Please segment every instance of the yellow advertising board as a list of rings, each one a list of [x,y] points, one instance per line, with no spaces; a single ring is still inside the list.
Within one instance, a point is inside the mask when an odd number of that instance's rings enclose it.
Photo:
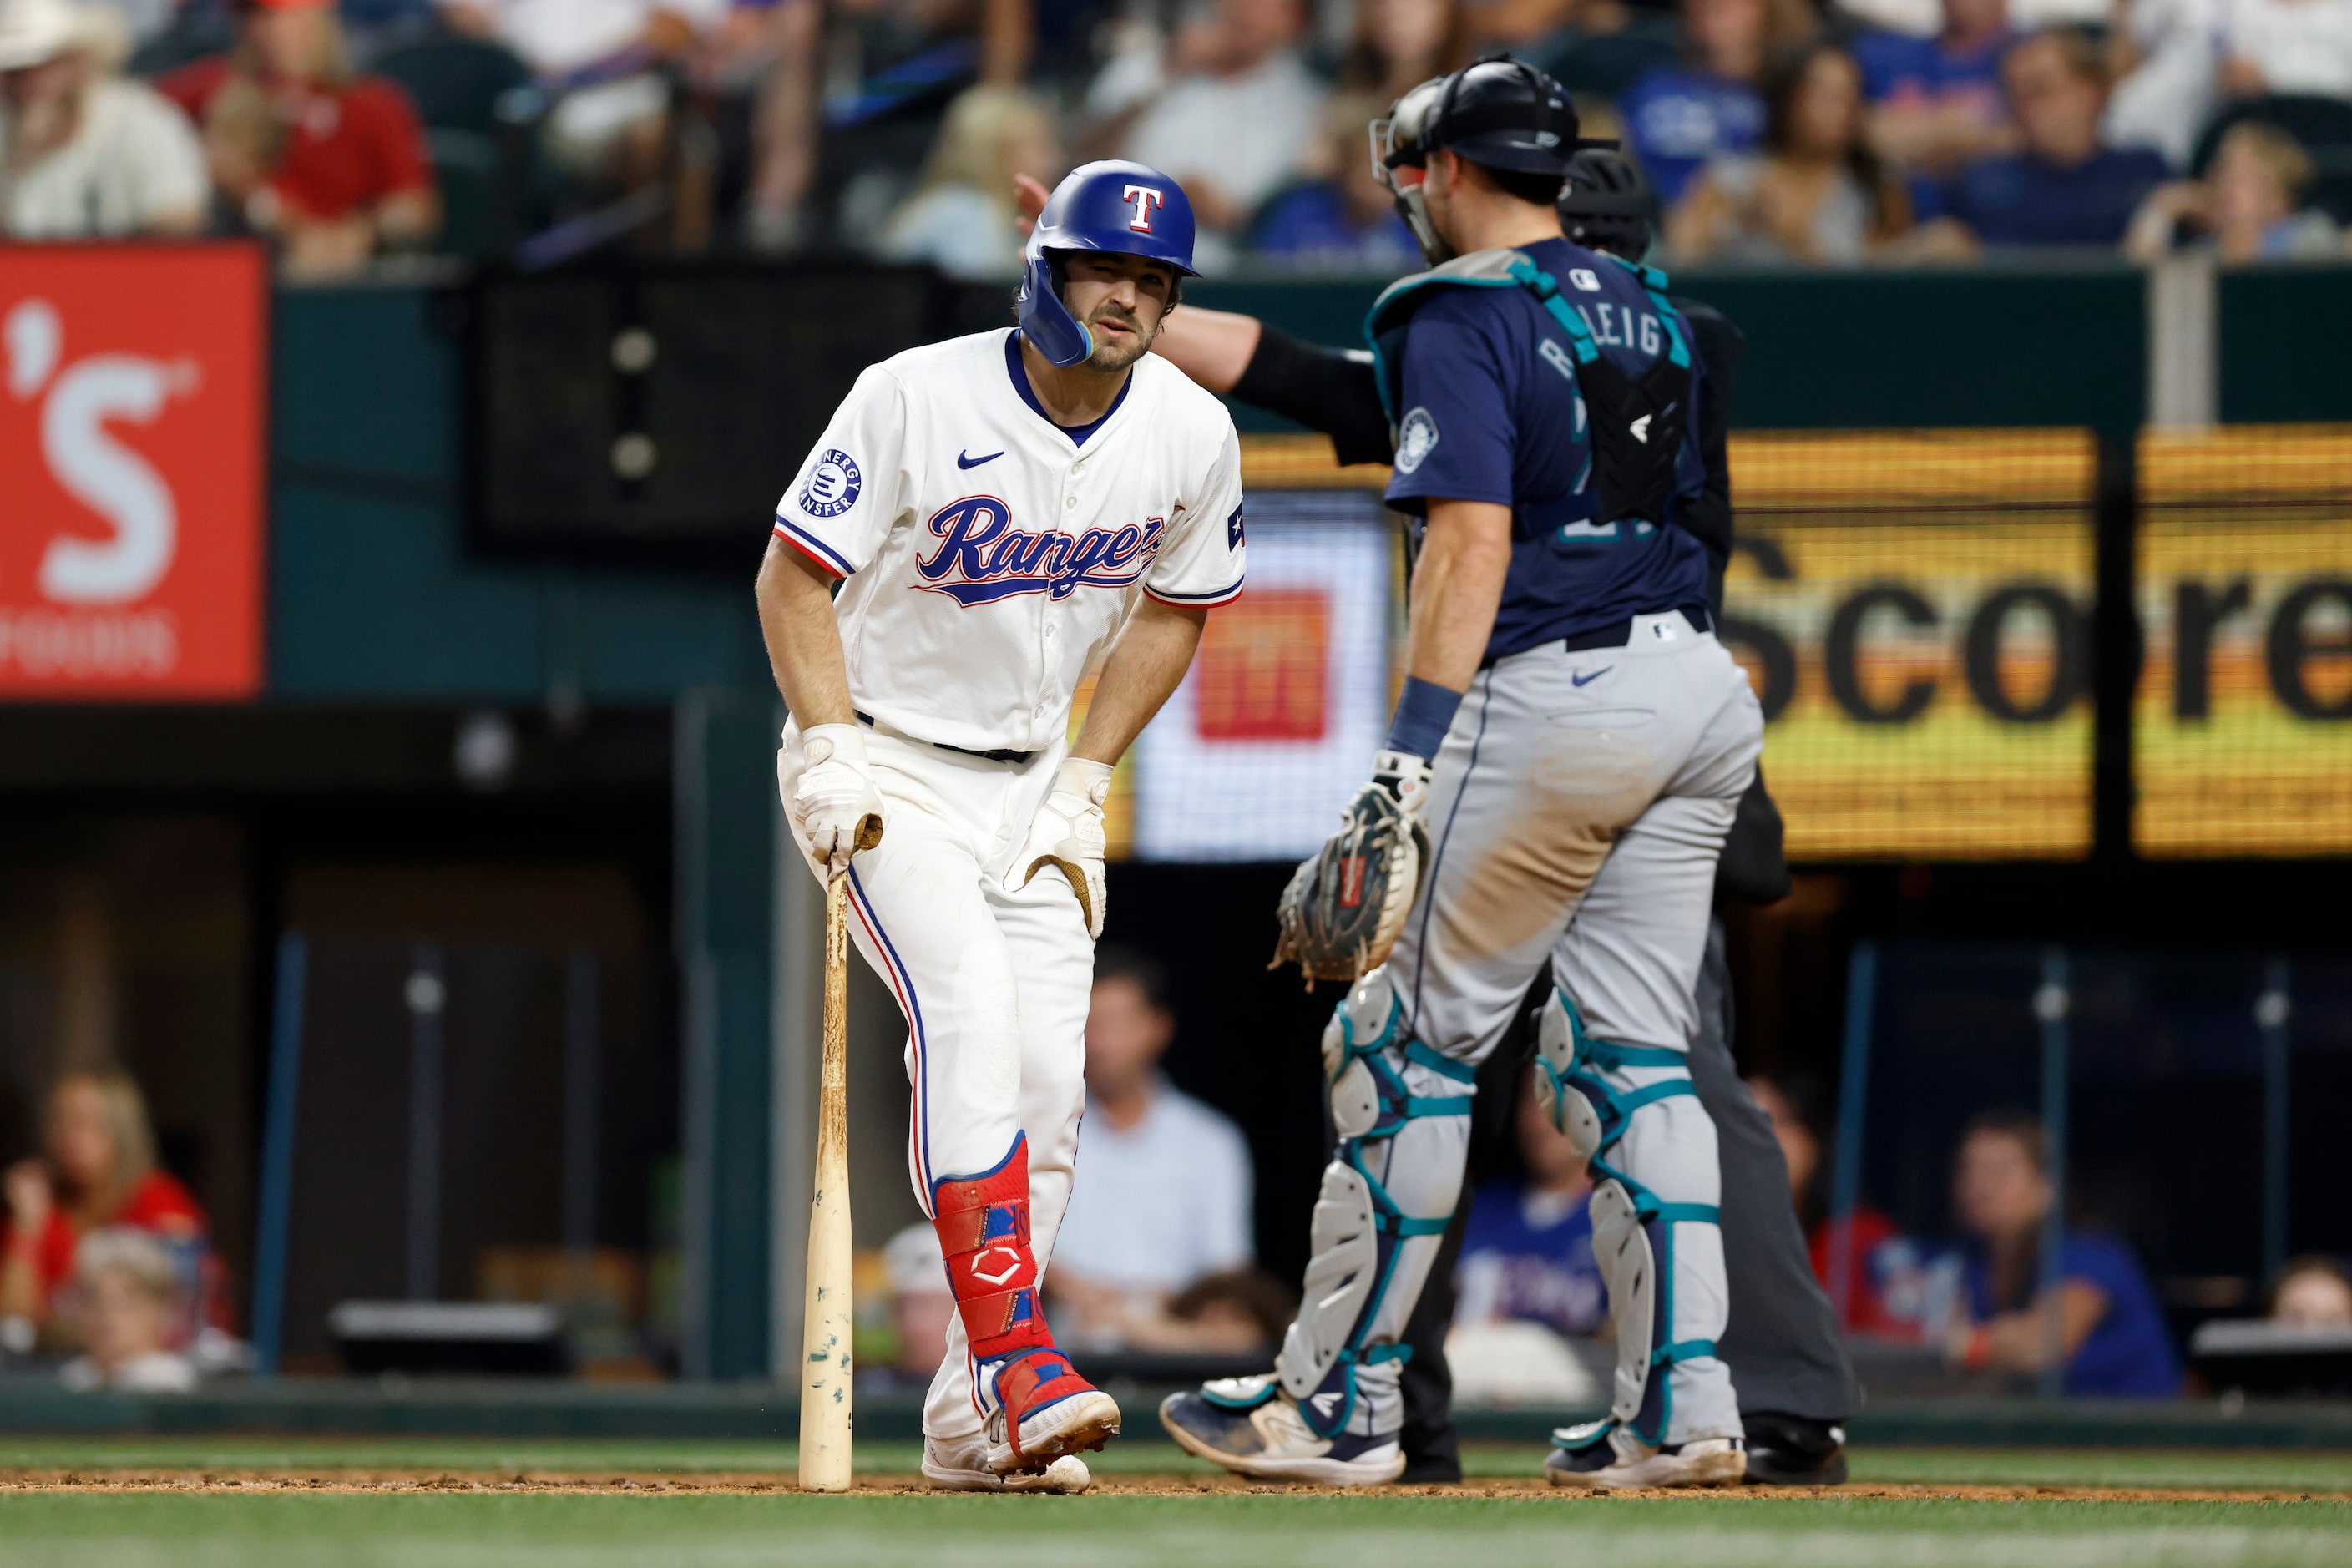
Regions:
[[[1740,542],[1727,585],[1724,635],[1747,667],[1768,713],[1765,773],[1787,821],[1787,849],[1792,859],[2069,858],[2087,855],[2094,837],[2090,626],[2095,587],[2095,443],[2081,431],[1937,431],[1736,437],[1730,447]]]
[[[2149,433],[2140,443],[2137,595],[2147,647],[2134,711],[2135,847],[2148,857],[2298,856],[2352,852],[2352,427],[2251,426],[2196,434]]]

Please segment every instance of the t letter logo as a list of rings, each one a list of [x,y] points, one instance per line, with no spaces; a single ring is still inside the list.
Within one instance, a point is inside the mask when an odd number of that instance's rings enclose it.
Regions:
[[[1158,188],[1129,184],[1123,187],[1122,199],[1132,204],[1134,209],[1129,226],[1132,231],[1148,234],[1152,232],[1150,214],[1153,207],[1165,207],[1163,192]]]

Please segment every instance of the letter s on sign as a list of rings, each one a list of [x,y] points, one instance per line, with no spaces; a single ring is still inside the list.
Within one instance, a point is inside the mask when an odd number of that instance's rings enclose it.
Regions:
[[[175,552],[178,514],[169,488],[141,454],[115,440],[105,426],[112,419],[152,424],[173,394],[192,389],[195,367],[132,355],[101,353],[68,365],[51,381],[64,343],[56,307],[44,299],[27,299],[10,310],[0,332],[8,351],[8,390],[21,401],[47,391],[41,411],[41,442],[46,464],[60,489],[113,525],[113,538],[94,541],[66,532],[52,539],[42,556],[37,580],[43,596],[57,604],[126,604],[147,595],[168,572]]]

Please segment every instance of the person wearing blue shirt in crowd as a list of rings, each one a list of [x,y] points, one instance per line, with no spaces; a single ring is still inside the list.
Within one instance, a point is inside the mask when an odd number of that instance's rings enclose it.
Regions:
[[[2128,1247],[2116,1237],[2069,1226],[2063,1238],[2060,1280],[2053,1289],[2040,1279],[2043,1223],[2053,1200],[2042,1128],[2023,1112],[1993,1110],[1970,1122],[1955,1160],[1953,1196],[1957,1221],[1968,1237],[1964,1279],[1972,1322],[1957,1327],[1949,1351],[1967,1368],[2033,1373],[2045,1366],[2049,1311],[2057,1312],[2067,1394],[2119,1397],[2168,1397],[2179,1393],[2182,1374],[2156,1294]]]
[[[2000,62],[2016,37],[2008,25],[2006,0],[1944,0],[1942,29],[1931,38],[1890,32],[1865,34],[1851,46],[1863,75],[1873,150],[1911,177],[1914,216],[1922,221],[1938,215],[1943,184],[1973,162],[2014,152],[2018,141],[2002,91]]]
[[[1252,228],[1248,245],[1255,257],[1273,264],[1303,270],[1395,273],[1419,259],[1412,233],[1397,215],[1388,190],[1372,177],[1365,153],[1364,124],[1378,110],[1378,101],[1350,95],[1336,100],[1326,113],[1328,174],[1294,185],[1271,198]]]
[[[1687,63],[1655,68],[1643,75],[1618,102],[1629,145],[1662,205],[1671,208],[1693,177],[1713,158],[1751,153],[1761,143],[1767,110],[1759,86],[1769,58],[1811,29],[1801,0],[1790,10],[1788,0],[1683,0],[1684,28],[1691,56]]]
[[[1473,1199],[1455,1272],[1458,1323],[1507,1321],[1537,1322],[1566,1336],[1591,1336],[1608,1322],[1607,1286],[1593,1255],[1588,1162],[1550,1121],[1536,1091],[1529,1086],[1517,1098],[1515,1112],[1517,1146],[1526,1168],[1523,1178],[1500,1178],[1481,1184]]]
[[[2002,62],[2005,89],[2026,142],[2021,154],[1974,163],[1948,188],[1943,211],[1985,247],[2114,246],[2121,241],[2139,204],[2168,175],[2162,156],[2148,148],[2117,149],[2102,144],[2098,128],[2109,89],[2105,65],[2097,44],[2077,31],[2053,30],[2031,37],[2011,47]]]

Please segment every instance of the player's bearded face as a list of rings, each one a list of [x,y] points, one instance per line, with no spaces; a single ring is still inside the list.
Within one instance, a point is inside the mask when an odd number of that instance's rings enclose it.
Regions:
[[[1172,297],[1175,282],[1173,272],[1162,266],[1129,257],[1073,257],[1067,266],[1064,302],[1087,327],[1096,345],[1086,364],[1097,373],[1112,373],[1128,368],[1150,351]]]

